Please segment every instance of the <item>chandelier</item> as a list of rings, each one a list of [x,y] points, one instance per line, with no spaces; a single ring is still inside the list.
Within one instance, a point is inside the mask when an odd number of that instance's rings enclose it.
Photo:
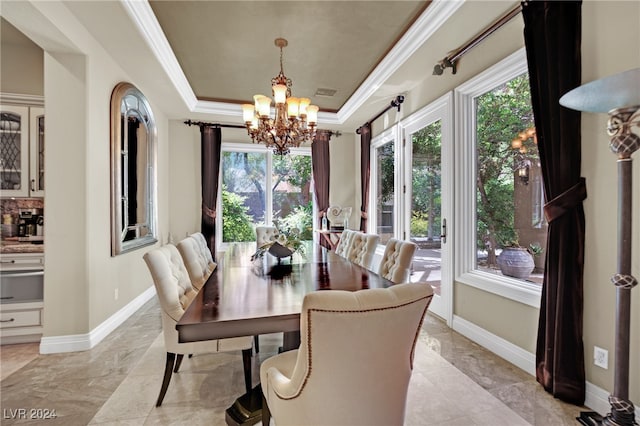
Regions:
[[[275,153],[281,155],[289,153],[289,147],[298,147],[305,142],[312,141],[316,133],[318,107],[310,104],[310,99],[291,97],[291,91],[292,81],[283,74],[283,48],[288,45],[287,39],[277,38],[274,44],[280,48],[280,73],[271,80],[273,97],[275,102],[275,117],[271,118],[271,98],[261,95],[254,95],[254,104],[243,104],[243,117],[248,133],[254,143],[264,143],[268,148],[273,147]]]

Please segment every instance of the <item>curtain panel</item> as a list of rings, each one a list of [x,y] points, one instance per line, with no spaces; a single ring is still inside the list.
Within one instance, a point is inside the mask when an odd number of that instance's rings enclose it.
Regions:
[[[214,260],[216,260],[216,230],[215,223],[220,164],[221,158],[221,128],[202,125],[200,126],[201,136],[201,176],[202,198],[201,229]]]
[[[536,379],[553,396],[570,403],[583,405],[585,397],[584,349],[582,337],[583,321],[583,281],[585,221],[582,201],[586,198],[585,180],[580,177],[581,153],[580,113],[560,106],[559,97],[581,84],[581,1],[523,1],[522,8],[525,41],[531,89],[531,95],[546,198],[545,213],[548,223],[546,262],[542,291],[536,351]]]
[[[360,210],[361,218],[360,227],[360,231],[365,232],[367,231],[367,214],[369,202],[370,174],[370,152],[372,135],[371,132],[371,123],[367,123],[360,128],[361,144],[361,194],[362,200]]]
[[[321,228],[322,218],[326,213],[329,206],[330,161],[329,142],[331,136],[331,132],[325,131],[318,131],[311,146],[312,160],[312,166],[316,207],[318,211],[318,221],[317,228]],[[323,237],[318,240],[323,247],[330,248],[330,247]]]

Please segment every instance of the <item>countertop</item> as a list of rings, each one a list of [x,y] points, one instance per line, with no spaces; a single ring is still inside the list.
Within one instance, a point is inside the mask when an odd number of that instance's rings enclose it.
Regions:
[[[27,253],[44,253],[44,244],[40,243],[39,244],[26,242],[10,241],[2,240],[0,243],[0,254]]]

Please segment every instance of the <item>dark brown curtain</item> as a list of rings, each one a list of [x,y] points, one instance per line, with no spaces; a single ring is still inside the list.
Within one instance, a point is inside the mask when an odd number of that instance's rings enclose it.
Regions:
[[[201,231],[205,238],[215,261],[216,258],[216,248],[215,244],[216,230],[215,225],[219,172],[221,156],[221,128],[203,125],[200,126],[201,136],[201,169],[202,191],[202,202]]]
[[[370,151],[372,135],[371,134],[371,125],[367,123],[360,128],[361,144],[361,181],[362,203],[360,209],[361,216],[360,231],[366,232],[367,226],[367,215],[369,200],[370,174]]]
[[[312,157],[312,165],[315,195],[316,201],[316,207],[318,211],[318,222],[317,227],[320,229],[322,218],[326,213],[329,206],[330,159],[329,144],[331,133],[327,131],[318,131],[311,147]],[[320,244],[326,248],[330,248],[329,244],[321,237]]]
[[[579,405],[583,404],[585,396],[584,349],[582,340],[583,318],[583,278],[585,223],[582,201],[586,198],[586,187],[584,179],[580,177],[581,153],[580,113],[560,106],[559,97],[581,84],[581,1],[524,1],[522,7],[524,34],[530,80],[532,101],[546,197],[545,214],[549,224],[547,240],[546,263],[542,292],[536,353],[536,376],[547,392],[564,401]]]

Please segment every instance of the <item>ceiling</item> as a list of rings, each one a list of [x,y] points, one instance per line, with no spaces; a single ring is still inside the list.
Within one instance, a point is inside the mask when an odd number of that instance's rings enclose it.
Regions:
[[[337,112],[429,4],[425,1],[170,1],[150,1],[151,7],[197,99],[237,103],[253,103],[253,94],[264,94],[271,97],[270,80],[279,73],[279,49],[273,42],[278,37],[288,39],[288,46],[283,49],[283,66],[285,75],[292,80],[292,96],[308,97],[324,111]]]
[[[320,128],[352,132],[389,105],[390,101],[419,87],[435,87],[443,93],[452,80],[464,78],[465,68],[454,77],[449,70],[443,76],[432,76],[433,66],[449,52],[462,45],[511,8],[518,1],[458,0],[415,1],[411,0],[305,0],[283,1],[154,0],[82,1],[71,0],[61,3],[120,66],[129,80],[134,82],[169,119],[188,119],[242,125],[241,104],[251,102],[254,94],[270,95],[270,80],[279,73],[279,50],[273,43],[277,37],[287,38],[288,46],[283,49],[283,71],[292,81],[292,96],[309,97],[320,109],[319,117]],[[46,50],[59,51],[63,45],[72,52],[77,46],[66,37],[66,30],[43,13],[35,19],[22,12],[21,2],[3,4],[3,16],[37,45]],[[422,99],[407,99],[404,106],[410,110],[425,105]],[[481,57],[465,59],[492,63],[491,51],[485,51]],[[3,25],[2,38],[20,36],[13,33],[6,34]],[[325,93],[335,91],[331,97]]]

